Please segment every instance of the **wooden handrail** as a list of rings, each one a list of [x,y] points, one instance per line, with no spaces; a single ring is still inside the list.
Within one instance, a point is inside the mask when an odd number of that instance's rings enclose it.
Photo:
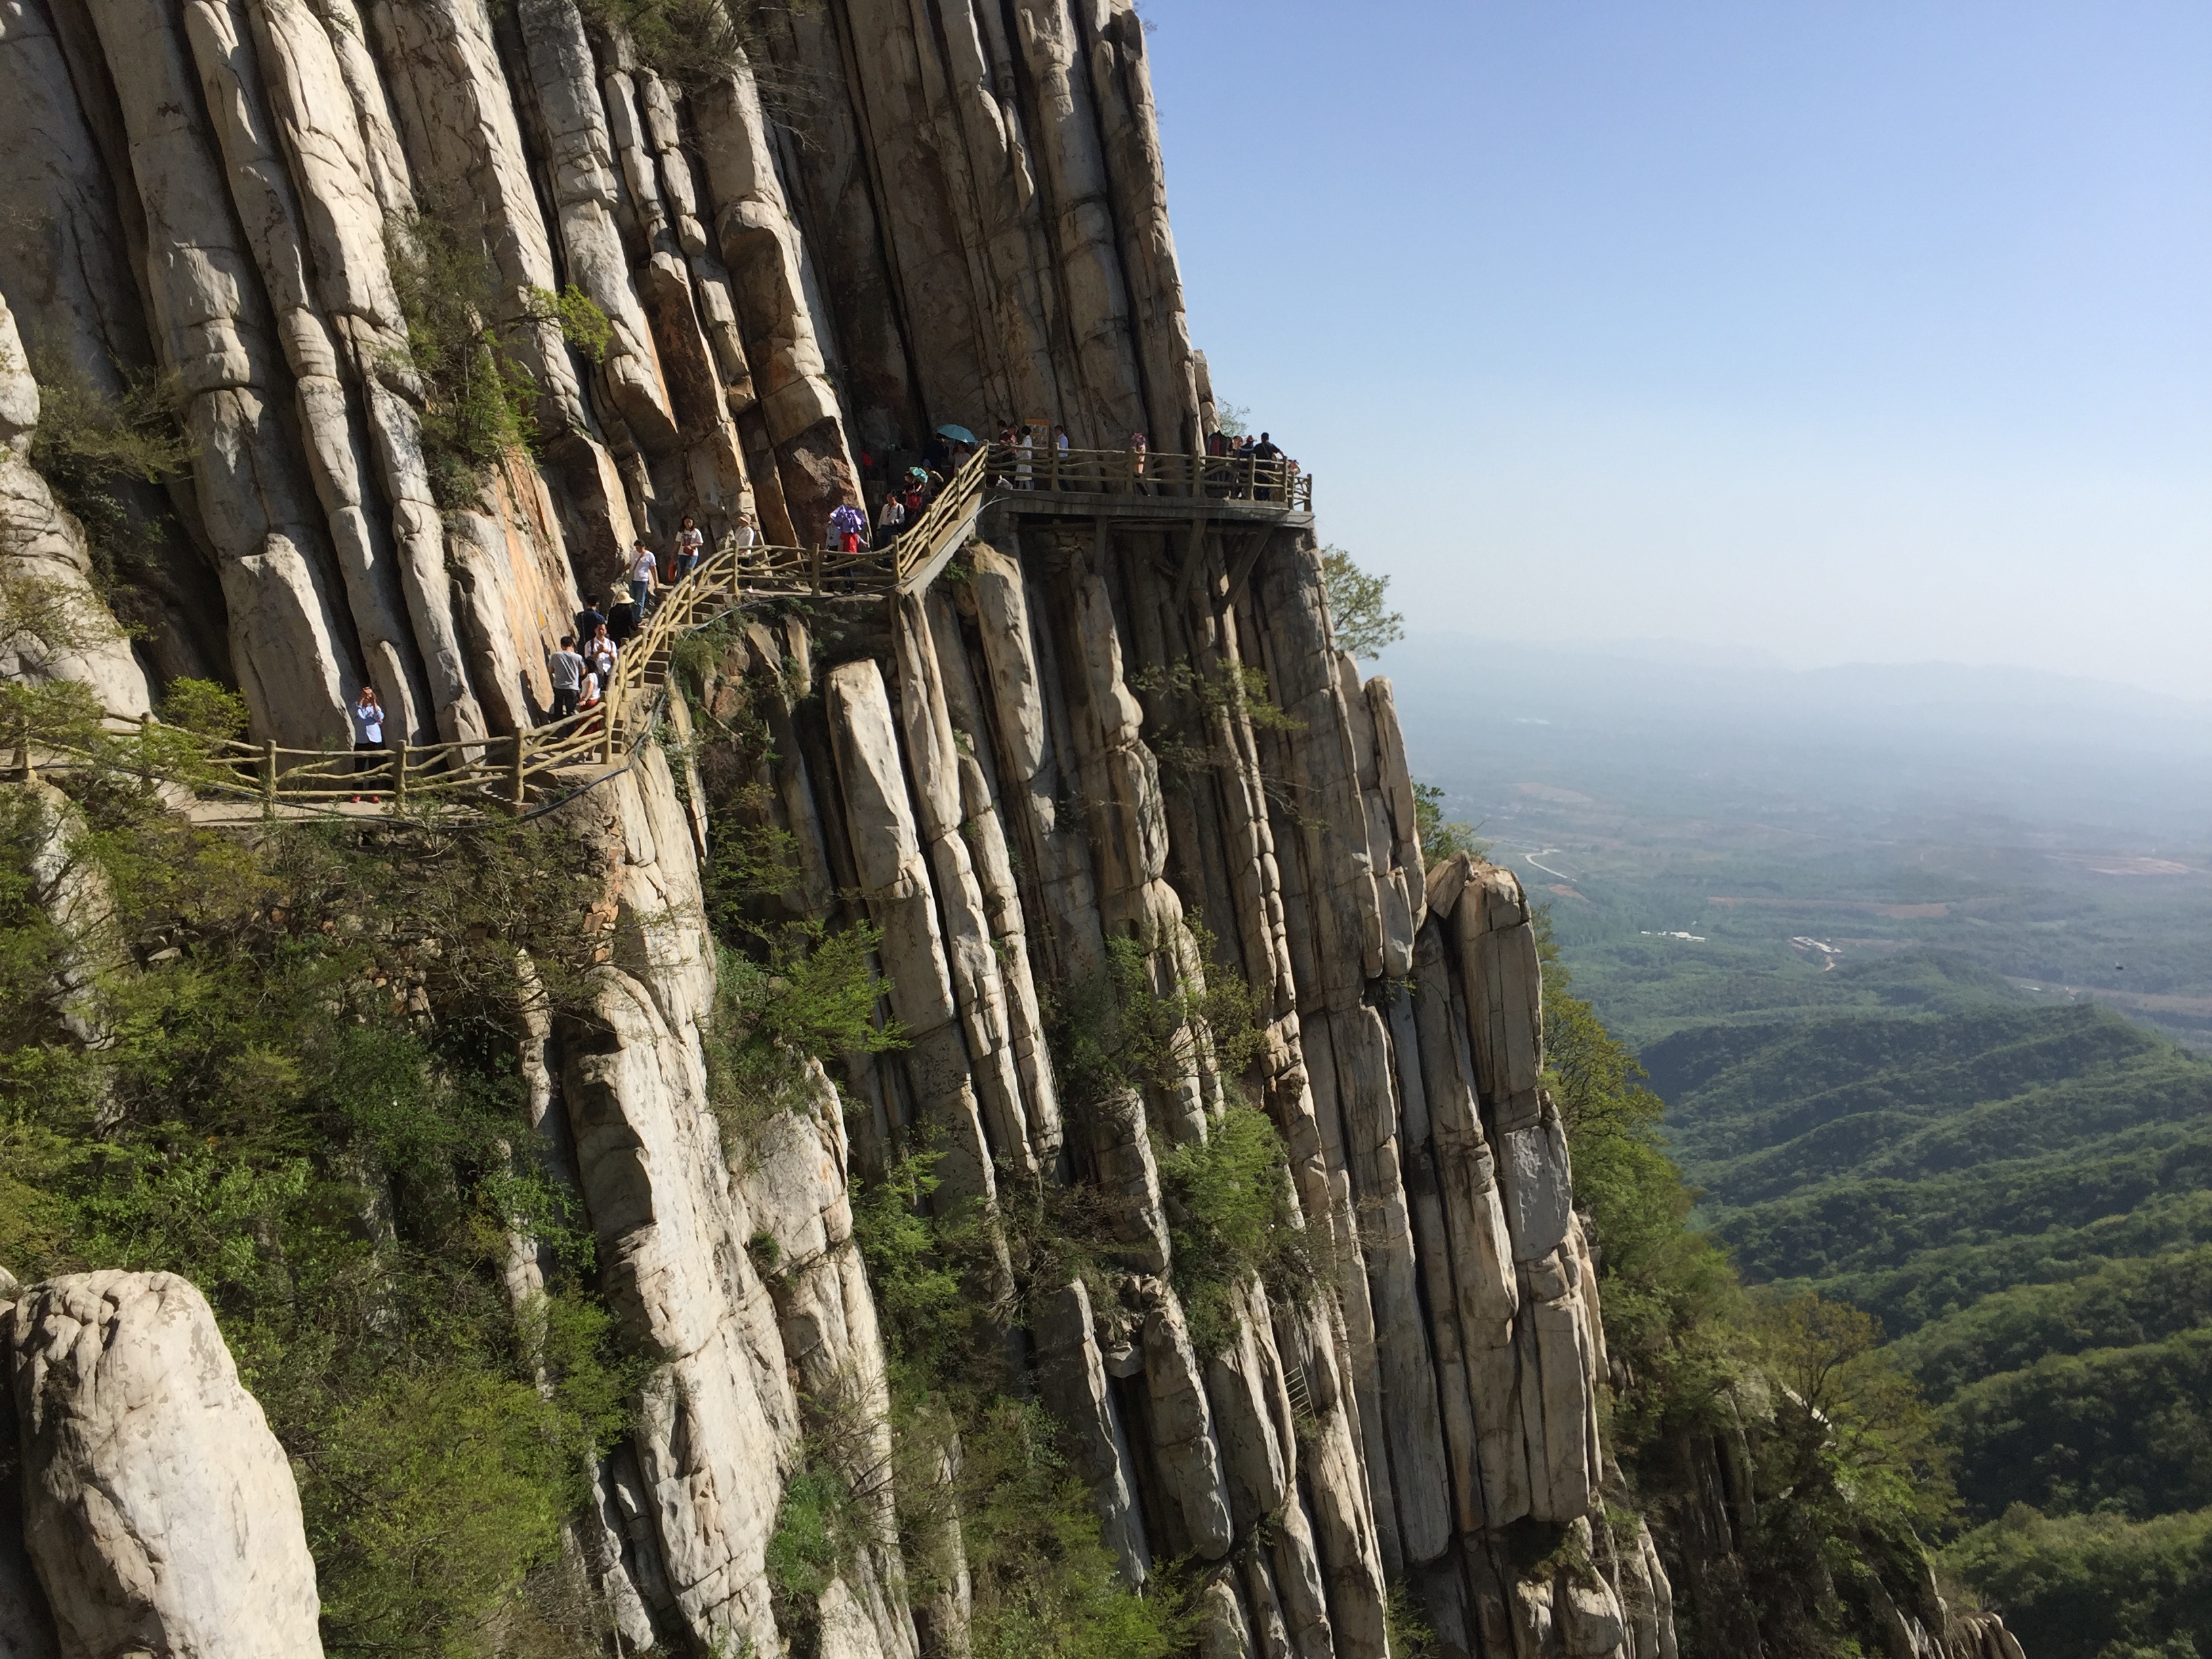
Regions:
[[[1086,494],[1143,495],[1243,501],[1287,511],[1311,511],[1313,477],[1288,457],[1266,461],[1252,456],[1212,456],[1169,452],[1032,447],[1025,457],[1020,446],[994,444],[987,447],[993,482],[1012,488]]]

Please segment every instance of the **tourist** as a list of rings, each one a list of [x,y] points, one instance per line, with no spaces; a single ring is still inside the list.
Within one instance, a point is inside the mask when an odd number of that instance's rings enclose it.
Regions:
[[[675,538],[675,560],[674,580],[679,582],[688,577],[697,566],[703,547],[703,534],[696,526],[696,518],[685,514]]]
[[[577,709],[580,714],[597,709],[602,706],[601,678],[595,672],[586,670],[582,678]]]
[[[1035,450],[1033,428],[1025,424],[1019,430],[1015,445],[1017,459],[1015,488],[1028,490],[1033,487],[1032,465]]]
[[[901,495],[896,491],[886,491],[878,518],[876,546],[879,549],[889,548],[906,528],[906,509]]]
[[[829,545],[839,551],[856,552],[860,550],[861,539],[867,531],[867,521],[864,511],[849,502],[842,502],[833,510],[829,518]]]
[[[595,630],[607,623],[608,617],[596,607],[587,603],[575,616],[575,638],[581,640],[589,640]]]
[[[611,678],[621,645],[611,634],[609,628],[603,625],[584,646],[580,653],[585,665],[598,673],[603,684]]]
[[[641,624],[648,612],[648,599],[657,589],[657,560],[645,541],[640,540],[635,544],[634,556],[629,571],[629,585],[631,600]]]
[[[1279,464],[1284,453],[1272,443],[1270,434],[1263,431],[1251,450],[1255,482],[1265,478],[1270,486],[1280,472]],[[1255,488],[1255,499],[1267,501],[1275,498],[1272,487]]]
[[[1148,451],[1148,438],[1142,430],[1132,432],[1129,441],[1130,470],[1133,489],[1146,491],[1147,488],[1144,482]]]
[[[573,635],[563,635],[556,650],[547,657],[549,678],[552,691],[552,719],[557,721],[574,714],[585,667],[583,658],[574,650],[575,641]],[[599,631],[604,632],[604,623],[600,623]]]
[[[757,541],[757,528],[752,514],[750,510],[740,509],[731,533],[735,545],[741,550],[752,548]]]
[[[374,685],[363,685],[351,713],[356,732],[354,744],[356,774],[374,773],[383,765],[385,714]],[[358,793],[351,797],[353,804],[360,804],[365,798]],[[371,793],[366,799],[373,803],[379,798]]]
[[[1065,490],[1073,488],[1070,437],[1064,425],[1055,423],[1052,428],[1050,439],[1054,474],[1057,480],[1057,488]]]
[[[617,589],[611,595],[606,617],[605,633],[617,646],[625,643],[639,630],[641,621],[636,606],[629,599],[625,589]]]

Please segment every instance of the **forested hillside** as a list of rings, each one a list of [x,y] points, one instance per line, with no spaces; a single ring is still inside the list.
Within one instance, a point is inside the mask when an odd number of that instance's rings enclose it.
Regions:
[[[1855,1304],[1881,1320],[1895,1363],[1922,1388],[1951,1453],[1966,1533],[1949,1553],[1953,1566],[2020,1632],[2035,1659],[2183,1659],[2212,1626],[2212,1063],[2106,1010],[2024,1006],[1996,976],[1958,961],[1921,953],[1824,974],[1814,1006],[1750,1010],[1677,1030],[1644,1048],[1652,1089],[1666,1101],[1669,1149],[1705,1196],[1698,1218],[1730,1251],[1747,1280]]]

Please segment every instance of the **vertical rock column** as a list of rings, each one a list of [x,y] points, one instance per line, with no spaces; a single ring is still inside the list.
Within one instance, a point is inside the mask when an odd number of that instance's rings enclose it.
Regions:
[[[921,597],[898,597],[893,629],[904,751],[931,866],[952,984],[959,1004],[976,1091],[999,1157],[1025,1174],[1035,1174],[1041,1160],[1028,1135],[1031,1117],[1057,1116],[1051,1100],[1025,1105],[1024,1087],[1015,1056],[1012,1005],[964,830],[959,752],[947,706],[942,674]],[[1033,990],[1024,1000],[1034,1006]]]
[[[562,1019],[556,1032],[562,1056],[562,1090],[576,1152],[579,1182],[598,1241],[603,1287],[631,1342],[663,1358],[641,1389],[641,1419],[631,1437],[641,1544],[652,1559],[634,1574],[645,1589],[659,1592],[660,1620],[702,1647],[732,1640],[780,1652],[764,1561],[784,1479],[794,1465],[800,1425],[774,1309],[744,1251],[745,1224],[728,1189],[696,1042],[671,1030],[646,983],[615,968],[599,969],[590,1017]]]
[[[137,270],[143,266],[144,227],[124,159],[121,125],[88,15],[79,8],[53,17],[45,0],[9,0],[0,6],[0,150],[9,161],[0,174],[0,201],[12,228],[0,241],[0,290],[13,308],[24,343],[43,365],[65,364],[103,395],[120,398],[132,377],[152,373],[155,357]],[[228,678],[222,592],[212,561],[181,526],[163,523],[170,514],[193,518],[189,489],[118,477],[108,485],[143,541],[127,563],[138,620],[149,625],[140,648],[163,678]]]
[[[228,618],[232,660],[258,732],[299,748],[351,742],[349,709],[360,672],[350,626],[333,602],[337,585],[302,457],[281,413],[292,392],[255,264],[237,227],[218,154],[200,116],[201,93],[173,16],[147,0],[92,0],[89,8],[114,82],[127,136],[130,167],[148,225],[148,281],[158,355],[181,379],[200,514],[216,553]]]
[[[575,517],[576,540],[568,550],[586,592],[614,579],[634,538],[633,517],[623,480],[605,447],[597,440],[558,323],[531,316],[532,293],[561,286],[514,102],[483,0],[368,0],[368,17],[394,115],[426,214],[481,229],[481,245],[496,272],[505,344],[538,384],[539,428]]]
[[[882,674],[872,659],[830,669],[825,686],[846,818],[862,894],[882,938],[879,947],[892,1012],[904,1028],[908,1045],[901,1056],[919,1117],[940,1136],[942,1189],[948,1199],[995,1202],[994,1150],[1018,1157],[1020,1146],[996,1149],[987,1138],[942,938],[931,878],[908,796],[896,733]]]
[[[769,540],[811,545],[822,538],[830,508],[856,495],[854,470],[802,276],[802,248],[775,167],[758,92],[749,68],[702,88],[690,100],[714,214],[715,234],[730,279],[769,465],[754,468],[780,478],[782,501],[763,503]]]
[[[873,1298],[854,1238],[842,1102],[817,1063],[810,1067],[811,1103],[774,1118],[756,1137],[737,1182],[750,1215],[752,1239],[772,1237],[779,1247],[767,1279],[787,1354],[796,1373],[802,1413],[868,1518],[866,1540],[820,1609],[825,1627],[836,1618],[837,1601],[850,1601],[864,1628],[863,1640],[846,1648],[852,1659],[913,1659],[918,1644],[909,1613],[891,1479],[892,1451],[886,1364]]]
[[[311,480],[325,511],[364,654],[400,729],[462,742],[485,733],[452,614],[441,523],[429,494],[415,410],[383,384],[407,379],[404,328],[386,261],[382,216],[356,112],[325,23],[298,0],[254,0],[250,19],[233,0],[187,0],[185,19],[239,213],[271,303],[293,381]],[[359,390],[370,416],[368,433],[357,428],[349,403],[347,380]],[[380,489],[392,504],[388,525],[378,498]]]
[[[1095,860],[1097,902],[1104,934],[1133,940],[1145,949],[1154,993],[1174,997],[1186,987],[1202,991],[1205,970],[1185,922],[1180,896],[1166,880],[1167,830],[1157,760],[1140,736],[1144,712],[1124,681],[1121,640],[1106,586],[1092,564],[1075,558],[1054,585],[1054,618],[1090,846]],[[1176,1038],[1177,1076],[1153,1091],[1166,1132],[1178,1144],[1206,1139],[1210,1109],[1218,1109],[1220,1080],[1214,1075],[1206,1033],[1187,1024]]]
[[[545,147],[554,200],[555,225],[564,253],[566,277],[605,313],[612,337],[597,373],[613,410],[639,444],[662,450],[677,443],[678,434],[661,384],[645,315],[635,289],[615,213],[620,192],[612,138],[580,16],[571,0],[528,0],[518,9],[531,100]]]
[[[998,775],[995,746],[954,607],[941,586],[933,586],[925,599],[942,690],[958,758],[960,828],[974,864],[1007,999],[1007,1022],[1028,1116],[1030,1141],[1041,1163],[1050,1164],[1057,1155],[1062,1138],[1060,1110],[1028,940],[1029,931],[993,780]]]
[[[1462,880],[1451,915],[1481,1097],[1489,1119],[1522,1305],[1516,1324],[1522,1436],[1529,1473],[1529,1514],[1540,1520],[1568,1522],[1589,1511],[1602,1468],[1595,1413],[1596,1363],[1582,1261],[1569,1243],[1572,1182],[1564,1127],[1538,1083],[1541,1064],[1540,975],[1525,897],[1510,873],[1462,859],[1433,891],[1446,891],[1455,875]]]
[[[1417,1211],[1433,1194],[1441,1239],[1425,1231],[1421,1244],[1446,1425],[1451,1434],[1455,1518],[1465,1534],[1506,1525],[1528,1513],[1527,1465],[1521,1438],[1513,1328],[1520,1302],[1510,1243],[1491,1150],[1483,1129],[1467,1053],[1466,1024],[1441,921],[1423,928],[1415,950],[1413,1005],[1428,1122],[1427,1145],[1413,1140]]]
[[[1067,0],[1015,0],[1014,16],[1034,105],[1031,152],[1037,159],[1048,221],[1055,234],[1055,276],[1062,300],[1063,349],[1072,349],[1082,400],[1072,427],[1093,446],[1120,447],[1149,420],[1139,369],[1109,179],[1081,36]]]
[[[1252,604],[1272,694],[1292,724],[1267,744],[1297,811],[1278,824],[1286,933],[1297,975],[1301,1042],[1328,1171],[1345,1333],[1354,1404],[1383,1560],[1394,1577],[1442,1547],[1437,1522],[1446,1513],[1441,1433],[1432,1382],[1415,1382],[1430,1366],[1423,1322],[1401,1316],[1418,1302],[1415,1252],[1399,1157],[1396,1070],[1382,1017],[1365,1001],[1367,981],[1384,970],[1384,933],[1355,744],[1328,621],[1317,552],[1304,540],[1279,540],[1262,559]]]
[[[1202,449],[1195,363],[1184,307],[1177,255],[1167,210],[1164,171],[1145,49],[1144,24],[1132,0],[1108,0],[1106,6],[1079,8],[1112,191],[1137,347],[1142,368],[1153,448],[1196,453]]]
[[[1063,984],[1079,983],[1103,971],[1105,951],[1088,850],[1068,806],[1069,781],[1065,779],[1053,738],[1038,641],[1033,630],[1023,570],[1018,560],[980,541],[967,550],[972,574],[961,591],[961,604],[971,611],[979,639],[994,722],[993,733],[1009,811],[1033,890],[1038,925],[1032,930],[1049,978]]]

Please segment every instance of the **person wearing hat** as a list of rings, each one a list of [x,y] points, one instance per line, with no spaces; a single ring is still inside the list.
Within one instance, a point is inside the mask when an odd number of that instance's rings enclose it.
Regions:
[[[618,588],[611,594],[606,619],[607,635],[618,644],[625,642],[637,632],[641,621],[636,605],[631,601],[626,590]]]

